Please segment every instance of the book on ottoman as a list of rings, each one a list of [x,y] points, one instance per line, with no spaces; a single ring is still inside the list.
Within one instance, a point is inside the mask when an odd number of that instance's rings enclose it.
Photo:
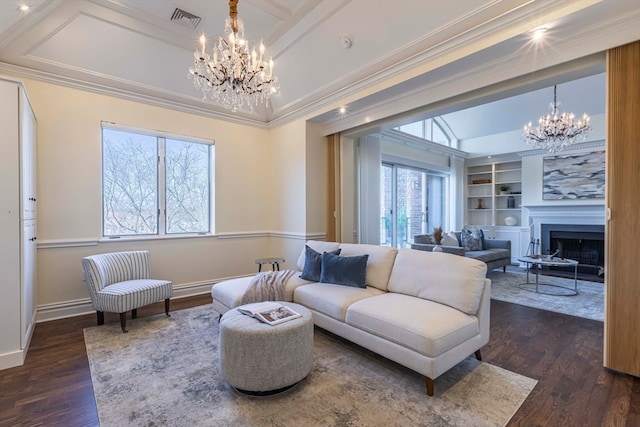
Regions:
[[[302,315],[278,302],[267,301],[267,302],[252,303],[237,307],[238,311],[244,314],[255,318],[270,325],[276,325],[302,316]]]

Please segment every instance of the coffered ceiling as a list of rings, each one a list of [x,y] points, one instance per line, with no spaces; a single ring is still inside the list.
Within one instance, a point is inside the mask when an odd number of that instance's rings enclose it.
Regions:
[[[247,38],[253,44],[263,40],[275,62],[274,74],[280,78],[281,88],[267,108],[232,113],[220,105],[202,101],[201,96],[187,76],[201,33],[213,40],[224,33],[224,21],[229,12],[226,0],[0,0],[0,71],[55,82],[200,114],[264,126],[311,114],[319,121],[332,121],[336,106],[344,102],[352,105],[352,121],[365,120],[357,114],[390,99],[396,99],[443,78],[449,65],[465,61],[464,67],[479,67],[489,58],[499,57],[501,50],[524,56],[525,34],[542,24],[550,27],[559,45],[569,42],[575,43],[575,49],[565,56],[568,61],[593,52],[593,47],[579,45],[580,34],[588,29],[619,28],[618,37],[623,43],[640,37],[640,29],[635,34],[632,25],[640,22],[639,0],[579,0],[574,1],[530,0],[239,0],[239,17],[244,20]],[[531,105],[533,117],[538,117],[548,102],[519,100],[520,107]],[[197,19],[170,20],[177,8],[200,19],[195,28],[191,26]],[[566,101],[573,97],[572,90],[586,96],[585,87],[568,86],[561,93]],[[29,13],[20,12],[17,5],[24,2],[32,6]],[[348,36],[352,43],[348,49],[340,42]],[[511,109],[513,104],[494,108]],[[621,43],[614,37],[609,43]],[[417,107],[414,101],[406,109]],[[602,90],[594,95],[603,97]],[[467,120],[452,116],[452,120]]]

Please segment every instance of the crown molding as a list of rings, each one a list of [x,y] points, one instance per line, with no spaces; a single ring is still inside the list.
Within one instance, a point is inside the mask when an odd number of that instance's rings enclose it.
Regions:
[[[611,19],[597,22],[555,42],[553,47],[536,57],[535,68],[531,68],[531,53],[522,47],[525,41],[514,46],[512,53],[504,54],[504,47],[495,46],[486,50],[487,55],[493,51],[495,58],[464,69],[452,64],[445,65],[433,73],[427,74],[432,79],[427,79],[422,76],[415,79],[414,86],[407,81],[385,90],[389,96],[379,96],[384,90],[377,94],[381,100],[377,102],[367,102],[366,97],[351,101],[354,105],[363,104],[363,108],[354,107],[346,118],[340,118],[329,113],[339,105],[351,105],[348,96],[351,92],[355,92],[358,88],[349,88],[339,93],[334,93],[324,104],[324,111],[318,112],[312,120],[321,122],[324,136],[402,115],[416,114],[449,106],[453,98],[460,96],[467,100],[471,99],[470,93],[522,77],[525,81],[515,82],[521,85],[548,77],[548,70],[557,67],[568,70],[574,70],[578,67],[592,67],[599,63],[604,64],[606,50],[634,41],[637,37],[636,25],[640,17],[640,8],[636,13],[617,16]],[[397,75],[386,76],[391,80],[397,80],[401,70],[397,70]],[[443,70],[457,70],[457,72],[442,72],[443,77],[438,78],[437,74]],[[309,105],[305,107],[310,110],[314,107]]]
[[[122,99],[189,114],[193,114],[232,123],[267,129],[267,124],[260,120],[241,117],[230,113],[214,111],[210,109],[152,95],[112,87],[102,84],[95,83],[23,67],[11,64],[0,62],[0,73],[5,73],[11,76],[30,79],[88,92]]]
[[[555,155],[561,155],[564,153],[571,153],[575,151],[588,149],[601,148],[605,148],[606,144],[605,140],[598,140],[596,141],[588,141],[586,142],[573,144],[566,148],[561,152],[552,154]],[[535,149],[516,153],[521,157],[526,157],[542,155],[551,155],[547,150],[541,149]]]

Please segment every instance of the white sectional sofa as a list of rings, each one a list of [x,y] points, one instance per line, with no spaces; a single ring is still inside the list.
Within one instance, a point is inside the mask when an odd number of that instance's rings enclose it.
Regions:
[[[480,350],[489,340],[490,292],[490,280],[485,278],[487,266],[484,262],[445,253],[437,253],[408,249],[399,249],[372,245],[309,241],[307,245],[319,253],[341,250],[340,257],[367,255],[365,288],[304,280],[299,277],[305,262],[305,248],[297,262],[298,271],[286,281],[286,299],[305,306],[312,311],[314,324],[424,375],[426,379],[427,394],[432,397],[436,378],[472,354],[481,359]],[[251,282],[252,276],[217,283],[212,288],[213,308],[221,314],[237,306]]]

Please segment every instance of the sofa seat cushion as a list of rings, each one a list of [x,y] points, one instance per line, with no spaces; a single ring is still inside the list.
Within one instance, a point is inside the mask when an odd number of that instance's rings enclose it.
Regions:
[[[395,293],[387,293],[355,302],[348,309],[346,315],[346,323],[357,328],[398,344],[430,357],[435,357],[479,334],[479,326],[477,317],[466,314],[454,308],[431,301]]]
[[[247,291],[254,276],[250,276],[222,281],[213,285],[211,291],[212,298],[226,307],[230,309],[238,306],[243,296]],[[299,278],[298,274],[293,274],[287,281],[285,285],[285,301],[289,302],[293,301],[293,293],[295,288],[301,285],[312,283],[306,280]]]
[[[296,288],[294,295],[294,302],[304,305],[308,308],[340,321],[344,321],[347,308],[355,302],[364,299],[370,298],[374,296],[384,294],[384,292],[376,288],[370,287],[362,288],[326,283],[313,283]]]
[[[485,284],[487,264],[471,258],[436,252],[428,252],[410,249],[400,249],[389,282],[389,291],[403,294],[438,302],[457,309],[465,313],[475,315],[478,309]]]
[[[489,250],[475,251],[469,251],[465,253],[467,257],[482,261],[486,263],[507,258],[510,258],[510,252],[505,249],[487,249]]]

